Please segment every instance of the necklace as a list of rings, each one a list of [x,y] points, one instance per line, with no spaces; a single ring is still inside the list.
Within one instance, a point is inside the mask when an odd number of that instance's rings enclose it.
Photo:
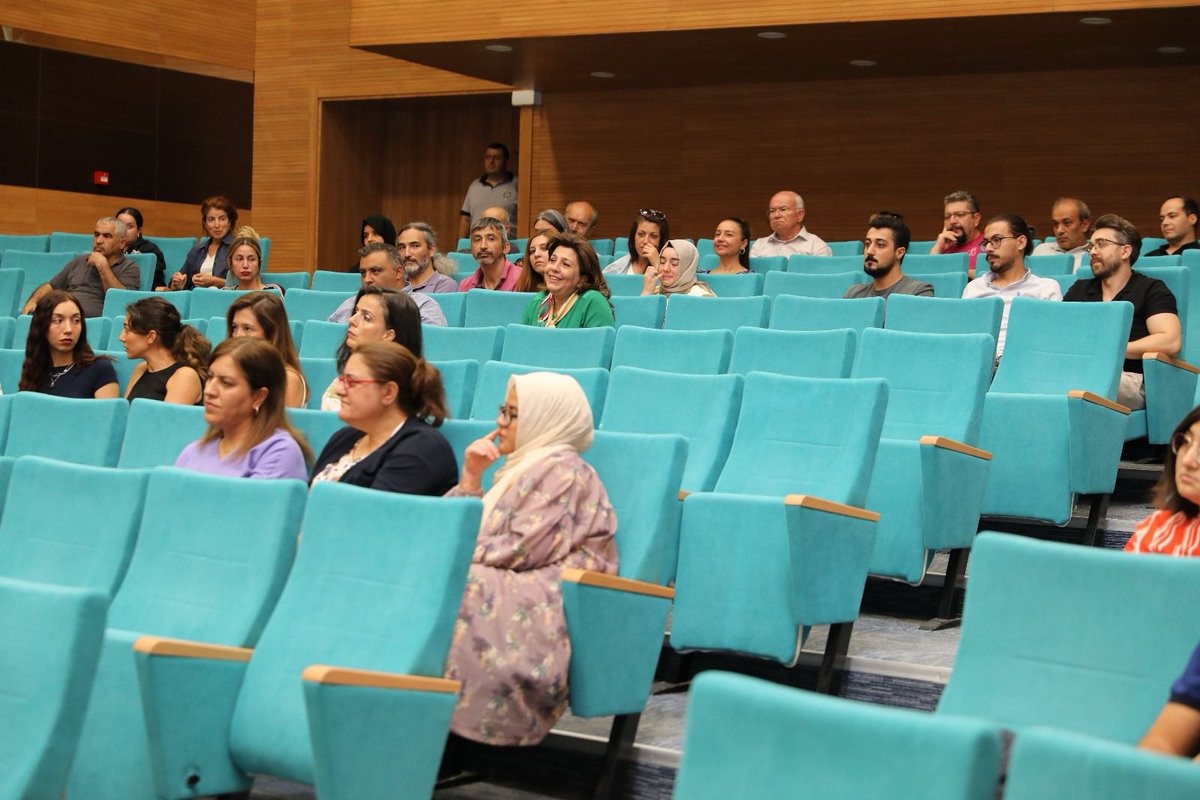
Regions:
[[[55,368],[51,368],[49,375],[49,386],[51,389],[55,387],[59,379],[66,375],[74,366],[74,361],[72,363],[57,371]]]

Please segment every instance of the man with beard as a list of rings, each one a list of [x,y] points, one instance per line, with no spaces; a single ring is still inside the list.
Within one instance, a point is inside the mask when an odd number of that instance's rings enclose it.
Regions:
[[[1032,232],[1025,220],[1016,214],[1003,214],[990,219],[980,239],[982,251],[986,254],[989,271],[969,283],[963,293],[963,299],[994,296],[999,296],[1004,304],[996,351],[997,362],[1003,353],[1010,305],[1013,297],[1021,296],[1056,301],[1063,300],[1059,284],[1053,279],[1038,277],[1026,269],[1024,259],[1032,248]]]
[[[1160,209],[1160,225],[1163,237],[1167,240],[1166,244],[1145,255],[1149,256],[1176,255],[1185,250],[1200,249],[1200,243],[1197,242],[1196,227],[1200,210],[1195,199],[1185,196],[1174,196],[1164,201]]]
[[[944,197],[944,230],[938,235],[930,254],[948,254],[967,253],[969,257],[969,276],[974,278],[977,256],[982,250],[983,235],[980,231],[979,226],[981,219],[978,202],[974,195],[965,191],[956,191]]]
[[[1176,357],[1181,345],[1181,327],[1175,298],[1164,282],[1131,270],[1140,253],[1141,237],[1135,227],[1128,221],[1114,214],[1106,214],[1097,219],[1088,246],[1093,279],[1077,282],[1068,289],[1064,300],[1070,302],[1096,302],[1127,301],[1133,305],[1133,316],[1117,400],[1133,410],[1146,407],[1141,358],[1147,352],[1157,352]]]
[[[438,250],[436,232],[426,223],[417,221],[408,223],[402,228],[397,238],[396,247],[402,259],[402,266],[406,282],[403,291],[410,293],[458,292],[458,285],[456,281],[436,268],[440,254]]]
[[[472,254],[478,265],[478,269],[470,276],[459,283],[459,291],[468,291],[475,288],[505,291],[515,291],[520,274],[520,268],[505,259],[505,254],[508,248],[507,234],[503,222],[491,217],[482,217],[471,226],[470,237]]]
[[[400,291],[403,285],[403,269],[401,265],[402,259],[396,247],[389,243],[380,241],[369,244],[358,250],[362,287],[372,286],[395,291]],[[415,293],[412,297],[419,309],[422,323],[443,326],[448,324],[441,307],[436,300],[425,295]],[[349,320],[355,309],[357,296],[353,294],[337,308],[328,318],[329,322],[344,323]]]
[[[871,277],[871,283],[854,285],[846,291],[844,298],[888,297],[893,294],[903,294],[933,296],[933,288],[930,284],[918,281],[904,275],[901,270],[901,264],[910,240],[910,231],[902,216],[889,212],[879,212],[868,221],[869,229],[864,239],[864,272]]]

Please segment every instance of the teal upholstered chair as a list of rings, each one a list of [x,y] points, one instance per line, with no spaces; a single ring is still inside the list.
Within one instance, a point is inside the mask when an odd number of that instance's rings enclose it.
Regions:
[[[309,357],[299,357],[301,369],[309,390],[309,399],[306,407],[312,409],[320,409],[322,398],[326,389],[337,376],[337,361],[332,355],[325,358]]]
[[[984,718],[1015,731],[1019,740],[1024,727],[1045,726],[1127,744],[1139,741],[1166,702],[1170,688],[1185,666],[1197,642],[1194,608],[1200,601],[1200,562],[1195,559],[1131,555],[1123,552],[1039,541],[1026,537],[982,532],[974,544],[961,635],[954,667],[937,709],[939,714]],[[1118,594],[1117,602],[1098,602]]]
[[[169,280],[171,274],[182,269],[184,263],[188,254],[196,245],[196,239],[192,237],[147,237],[147,239],[157,245],[163,253],[167,268],[166,278]]]
[[[773,271],[785,271],[787,268],[787,258],[783,256],[773,256],[753,257],[749,258],[749,265],[751,270],[758,274],[765,275]]]
[[[192,317],[204,319],[209,319],[215,317],[225,318],[228,307],[239,297],[249,292],[238,290],[203,287],[191,290],[191,307],[188,313]]]
[[[505,328],[498,326],[483,326],[470,328],[422,325],[424,357],[432,361],[446,361],[470,359],[480,362],[499,359],[502,351],[505,333]]]
[[[666,306],[666,298],[660,295],[650,295],[648,296],[612,296],[611,301],[614,307],[614,315],[616,327],[633,326],[652,328],[662,328]]]
[[[0,234],[0,256],[10,250],[43,253],[48,252],[49,242],[49,235],[24,235]],[[90,250],[90,243],[88,249]]]
[[[863,256],[863,240],[846,240],[842,241],[827,242],[833,257],[846,256]]]
[[[471,443],[496,429],[495,420],[445,419],[439,430],[449,443],[455,455],[456,461],[461,467],[465,450]],[[491,485],[494,472],[502,462],[501,460],[492,464],[481,476],[481,484],[485,492]]]
[[[503,326],[520,321],[525,308],[536,295],[531,292],[513,292],[472,289],[466,293],[463,323],[464,327]]]
[[[793,664],[809,625],[832,624],[818,685],[820,692],[835,688],[835,660],[844,655],[853,622],[857,617],[874,541],[874,524],[879,515],[864,508],[887,404],[888,384],[880,379],[806,379],[752,372],[746,379],[739,420],[730,452],[713,492],[692,494],[684,502],[670,645],[677,650],[727,650]]]
[[[99,466],[116,466],[124,433],[129,403],[122,399],[72,399],[34,392],[20,392],[12,401],[12,418],[4,454],[11,456],[37,455],[75,463]]]
[[[110,607],[103,651],[68,789],[68,796],[107,800],[151,800],[157,796],[150,769],[150,753],[167,742],[161,738],[149,739],[138,685],[133,644],[142,634],[196,640],[237,647],[251,646],[257,641],[286,579],[295,551],[306,494],[303,482],[287,480],[246,480],[158,467],[151,475],[137,544],[126,575]],[[206,708],[190,720],[199,729],[214,711]],[[191,696],[191,686],[176,697]],[[174,775],[182,780],[183,769]]]
[[[1132,306],[1127,303],[1064,303],[1017,297],[1011,303],[1004,353],[985,402],[979,446],[993,454],[982,514],[989,516],[1022,517],[1062,524],[1071,519],[1074,495],[1092,495],[1091,512],[1084,539],[1093,542],[1101,504],[1114,487],[1128,410],[1114,403],[1132,316]]]
[[[733,333],[728,329],[691,331],[671,330],[658,330],[633,326],[618,328],[611,367],[628,366],[661,371],[694,374],[722,374],[727,370],[733,345]]]
[[[893,295],[888,299],[886,329],[919,333],[948,334],[988,334],[995,343],[998,339],[1004,305],[1002,299],[996,296],[971,299]]]
[[[299,347],[299,356],[304,357],[333,358],[345,340],[347,325],[343,323],[332,323],[322,320],[308,320],[303,322],[303,333]]]
[[[0,317],[14,317],[18,315],[28,293],[23,294],[24,280],[24,272],[20,270],[10,270],[0,269]],[[10,342],[0,342],[7,346]]]
[[[1059,254],[1031,255],[1025,257],[1024,262],[1026,268],[1038,276],[1065,275],[1070,274],[1074,271],[1075,263],[1074,254],[1064,253]]]
[[[29,456],[21,458],[12,465],[4,511],[0,521],[0,577],[84,589],[101,593],[107,598],[114,595],[123,578],[133,552],[142,513],[149,473],[143,470],[126,470],[80,465]],[[88,492],[88,502],[63,503],[59,501],[64,486]],[[53,524],[47,524],[48,510],[53,507]]]
[[[1151,269],[1183,266],[1182,255],[1176,254],[1177,255],[1143,256],[1138,259],[1134,266],[1140,271]],[[1149,251],[1145,246],[1145,241],[1143,241],[1143,252]]]
[[[461,359],[457,360],[434,362],[441,375],[449,412],[452,418],[463,419],[472,419],[472,410],[476,389],[480,376],[480,362],[470,359]]]
[[[354,294],[361,288],[361,275],[357,269],[352,272],[338,272],[326,270],[316,270],[312,273],[311,288],[317,291],[327,291],[340,292],[345,295]]]
[[[127,305],[142,299],[150,297],[158,297],[174,305],[180,313],[181,318],[189,318],[191,305],[192,293],[180,291],[172,292],[150,292],[121,289],[109,289],[105,292],[102,316],[110,318],[121,317],[125,315]]]
[[[206,320],[206,336],[214,348],[228,337],[228,321],[225,315],[220,316],[214,316]]]
[[[823,275],[859,272],[863,269],[863,256],[856,254],[829,257],[803,254],[788,255],[787,271],[792,272],[813,275]]]
[[[1164,354],[1147,355],[1142,358],[1145,394],[1145,408],[1132,411],[1129,417],[1125,438],[1131,440],[1145,436],[1151,444],[1166,445],[1176,425],[1194,406],[1193,399],[1197,389],[1197,373],[1200,368]],[[1189,348],[1187,336],[1190,326],[1191,310],[1189,302],[1193,293],[1189,269],[1184,267],[1161,267],[1142,269],[1142,258],[1138,263],[1138,271],[1149,277],[1162,280],[1174,295],[1181,324],[1182,343],[1180,354],[1186,353]],[[1200,273],[1195,278],[1200,281]]]
[[[101,592],[58,586],[0,579],[0,628],[3,632],[5,657],[0,658],[0,685],[4,686],[4,724],[0,726],[0,796],[8,798],[57,798],[62,796],[90,695],[104,632],[107,597]]]
[[[603,430],[642,433],[669,433],[682,435],[689,440],[688,460],[683,479],[683,488],[690,491],[712,491],[728,456],[739,416],[744,381],[740,375],[687,375],[628,367],[616,367],[611,372],[607,397],[598,427]],[[669,411],[664,408],[655,398],[669,398]]]
[[[981,333],[954,335],[869,329],[862,333],[853,375],[857,378],[876,377],[888,380],[889,389],[887,409],[866,505],[880,514],[870,572],[919,585],[936,549],[951,549],[951,561],[944,584],[939,619],[950,619],[955,584],[965,563],[965,554],[975,537],[987,479],[990,455],[977,448],[984,400],[991,377],[994,342],[990,335]]]
[[[855,355],[857,336],[854,330],[796,331],[743,327],[736,332],[728,371],[733,374],[747,375],[750,371],[761,371],[798,377],[837,378],[849,378]]]
[[[333,434],[345,426],[335,411],[324,411],[319,409],[297,408],[287,408],[287,415],[290,422],[302,433],[313,454],[314,458],[319,455]]]
[[[992,800],[1002,757],[1000,728],[977,720],[942,718],[918,712],[828,697],[731,673],[711,672],[697,676],[690,694],[684,749],[674,793],[676,800],[716,800],[733,797],[811,798],[923,798],[927,800]]]
[[[903,258],[903,267],[906,274],[956,273],[967,274],[970,261],[969,255],[965,253],[949,254],[926,254],[911,252]]]
[[[645,282],[643,276],[631,273],[625,274],[613,274],[605,275],[605,281],[612,296],[640,296]]]
[[[152,749],[154,782],[160,798],[183,798],[247,790],[251,774],[271,774],[313,785],[322,800],[361,800],[430,797],[460,684],[442,679],[479,526],[482,503],[476,498],[427,498],[325,482],[313,488],[304,519],[304,537],[286,587],[253,652],[222,646],[208,638],[182,644],[151,637],[138,641],[137,667]],[[354,508],[355,525],[346,526],[346,508]],[[394,527],[397,519],[405,520],[403,532]]]
[[[50,234],[48,252],[59,254],[74,254],[90,252],[94,242],[92,234],[82,233],[71,233],[54,231]]]
[[[124,468],[145,468],[159,466],[171,466],[186,446],[201,437],[207,429],[203,407],[177,404],[139,398],[131,402],[121,451],[117,466]]]
[[[754,297],[762,294],[764,279],[763,275],[753,271],[749,273],[733,274],[699,274],[698,279],[706,283],[719,298],[737,298]]]
[[[126,255],[138,268],[139,282],[138,287],[139,291],[148,292],[153,290],[154,273],[157,266],[157,259],[155,255],[150,253],[135,253]],[[168,273],[167,278],[171,276]]]
[[[7,348],[11,348],[16,325],[16,319],[10,316],[0,316],[0,347]],[[3,291],[2,285],[7,274],[0,270],[0,292]],[[3,298],[0,298],[1,303]]]
[[[940,298],[961,298],[968,281],[967,273],[957,272],[925,273],[915,273],[905,272],[908,276],[916,280],[930,284],[933,288],[934,296]]]
[[[24,271],[24,286],[27,295],[39,286],[46,283],[63,269],[63,267],[77,254],[67,253],[27,252],[15,250],[4,251],[3,257],[0,261],[0,269],[9,270],[18,269]]]
[[[9,348],[0,350],[0,388],[4,393],[3,397],[8,398],[15,397],[18,391],[21,374],[25,358],[25,352],[23,344],[21,348]]]
[[[6,498],[8,487],[10,482],[13,469],[17,459],[9,456],[0,456],[0,498]],[[7,403],[0,400],[0,434],[6,435],[7,429]],[[4,507],[0,505],[0,512]]]
[[[308,271],[298,270],[283,272],[261,272],[261,280],[267,284],[274,283],[278,285],[286,292],[295,289],[309,289],[310,277]]]
[[[551,329],[510,323],[504,334],[503,350],[500,359],[507,362],[550,368],[579,368],[598,367],[606,369],[610,367],[616,336],[615,328],[611,326],[576,329]]]
[[[460,292],[438,292],[428,294],[440,305],[447,320],[447,325],[453,327],[459,327],[463,325],[466,297],[466,293]]]
[[[1138,797],[1159,800],[1189,800],[1200,796],[1200,770],[1187,759],[1138,750],[1126,744],[1118,744],[1048,728],[1023,730],[1016,738],[1010,754],[1004,793],[1005,800],[1039,800],[1050,797],[1070,797],[1082,800],[1125,800]]]
[[[774,299],[781,295],[791,295],[835,299],[842,298],[852,285],[865,282],[865,274],[860,270],[856,272],[843,272],[828,274],[814,274],[791,272],[772,272],[767,274],[764,284],[763,294]]]
[[[708,330],[726,330],[733,331],[742,326],[766,327],[770,313],[770,300],[763,296],[723,298],[711,298],[680,295],[668,299],[664,327],[669,330],[689,331]]]
[[[114,337],[114,341],[119,349],[97,351],[97,355],[104,355],[112,359],[112,363],[117,375],[119,390],[123,395],[138,364],[142,363],[140,359],[130,359],[121,345]]]
[[[583,368],[577,369],[559,368],[555,369],[497,361],[490,361],[481,367],[472,406],[471,419],[490,420],[496,417],[498,405],[504,402],[510,375],[542,371],[549,371],[570,376],[579,383],[590,405],[594,419],[599,419],[603,411],[609,376],[608,370],[598,368]]]
[[[883,327],[884,321],[885,301],[881,298],[842,299],[840,295],[836,298],[812,297],[781,295],[774,298],[770,325],[770,329],[798,331],[819,331],[849,329],[859,332],[868,327]]]
[[[293,289],[285,293],[283,302],[289,320],[307,321],[312,320],[326,320],[347,298],[347,293],[334,291],[328,292],[299,289]]]

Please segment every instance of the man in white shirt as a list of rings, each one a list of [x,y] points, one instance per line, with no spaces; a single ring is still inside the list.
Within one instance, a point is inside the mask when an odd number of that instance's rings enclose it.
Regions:
[[[1082,200],[1066,197],[1059,197],[1052,206],[1052,226],[1055,240],[1042,242],[1033,250],[1033,255],[1069,254],[1074,256],[1073,270],[1077,270],[1083,260],[1091,227],[1090,210]]]
[[[781,191],[772,196],[768,211],[768,220],[773,233],[769,236],[757,239],[751,247],[751,257],[803,255],[832,256],[831,248],[821,238],[808,232],[803,224],[805,213],[804,201],[798,193],[791,191]]]

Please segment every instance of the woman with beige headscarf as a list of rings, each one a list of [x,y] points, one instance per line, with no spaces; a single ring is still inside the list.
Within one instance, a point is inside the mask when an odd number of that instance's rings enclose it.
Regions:
[[[464,683],[450,728],[458,736],[493,745],[532,745],[541,742],[567,705],[570,649],[559,586],[561,570],[569,567],[615,574],[618,562],[614,537],[617,519],[596,471],[578,455],[593,443],[593,416],[585,395],[573,377],[539,372],[512,376],[493,431],[469,445],[464,454],[460,483],[446,496],[480,496],[483,472],[502,456],[507,456],[484,499],[481,525],[445,675]]]
[[[664,294],[669,296],[678,294],[708,297],[717,296],[708,285],[696,280],[696,275],[699,257],[696,247],[690,241],[679,239],[671,239],[662,249],[659,255],[657,268],[647,269],[644,275],[642,295]]]

